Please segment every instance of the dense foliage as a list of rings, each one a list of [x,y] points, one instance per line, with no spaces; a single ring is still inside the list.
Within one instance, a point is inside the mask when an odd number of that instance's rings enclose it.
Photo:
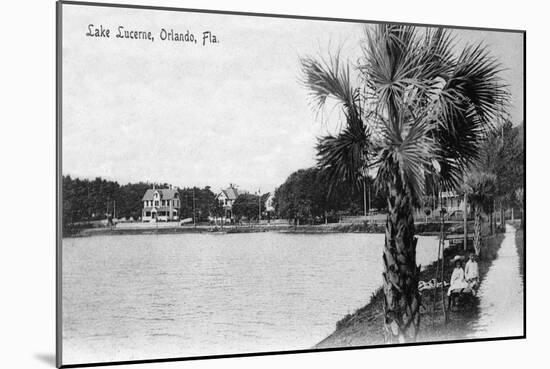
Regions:
[[[260,215],[265,213],[266,209],[265,204],[269,193],[264,194],[260,196],[252,194],[247,193],[239,195],[233,204],[232,209],[234,215],[237,221],[241,220],[245,217],[248,221],[256,219],[257,220]]]
[[[93,180],[74,178],[70,176],[63,176],[62,182],[63,202],[63,220],[64,224],[69,223],[105,219],[108,215],[112,216],[116,208],[116,216],[136,219],[141,216],[141,212],[142,206],[141,199],[146,190],[151,187],[151,184],[141,182],[133,184],[120,185],[114,181],[109,181],[98,177]]]
[[[274,204],[276,214],[281,218],[302,222],[336,221],[341,214],[352,215],[362,215],[364,211],[364,194],[362,189],[360,190],[346,183],[342,183],[332,186],[329,178],[318,167],[299,170],[291,174],[283,184],[275,191]],[[385,202],[383,197],[371,190],[371,204],[373,208],[385,208]]]
[[[511,121],[507,120],[501,124],[496,126],[490,133],[487,140],[484,145],[483,150],[484,154],[478,166],[478,170],[495,175],[495,187],[494,198],[498,203],[504,207],[521,207],[523,199],[519,199],[516,194],[518,189],[523,188],[524,184],[524,163],[525,155],[523,145],[523,123],[515,127]]]
[[[74,178],[63,176],[62,180],[63,202],[63,225],[78,222],[86,222],[115,217],[119,219],[138,220],[142,213],[142,198],[147,189],[153,188],[153,184],[141,182],[122,185],[115,181],[111,181],[98,177],[93,180]],[[210,187],[201,188],[189,188],[179,189],[181,204],[180,213],[182,218],[192,218],[194,208],[197,221],[205,221],[209,216],[222,215],[223,211]],[[168,184],[155,183],[155,188],[169,188]]]
[[[216,194],[212,191],[210,185],[203,188],[184,188],[179,190],[180,200],[181,202],[180,217],[184,219],[187,218],[193,218],[193,209],[195,209],[195,220],[199,222],[206,221],[209,216],[223,216],[223,208],[216,198]]]

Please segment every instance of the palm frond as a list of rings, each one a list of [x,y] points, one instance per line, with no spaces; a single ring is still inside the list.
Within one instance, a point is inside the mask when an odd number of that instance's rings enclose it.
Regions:
[[[463,190],[468,196],[468,201],[472,203],[473,205],[481,208],[485,212],[490,211],[496,191],[496,177],[494,174],[473,169],[465,175],[464,179]]]
[[[385,25],[377,25],[372,32],[370,28],[366,28],[366,39],[363,45],[363,54],[362,65],[358,68],[362,73],[364,82],[370,93],[378,102],[376,109],[382,110],[388,117],[388,122],[393,125],[393,131],[399,131],[403,122],[399,107],[402,103],[408,89],[415,88],[424,90],[425,86],[419,76],[421,68],[418,62],[420,55],[418,51],[420,44],[414,27],[399,25]]]
[[[403,132],[398,133],[391,129],[385,130],[383,147],[380,157],[380,165],[377,177],[377,185],[379,188],[385,186],[387,182],[391,182],[393,177],[398,173],[400,182],[415,203],[419,202],[421,198],[425,193],[426,179],[427,172],[432,166],[432,160],[435,156],[436,150],[435,142],[429,137],[430,124],[425,115],[412,120],[405,124]]]
[[[378,163],[378,184],[397,176],[413,199],[418,199],[425,193],[426,177],[441,189],[457,189],[463,178],[463,172],[480,160],[481,148],[493,123],[506,109],[509,99],[507,87],[500,77],[502,69],[487,47],[481,44],[467,46],[457,55],[455,40],[451,32],[440,27],[428,28],[421,32],[412,26],[386,24],[366,27],[361,59],[357,68],[361,78],[361,89],[353,87],[349,66],[341,62],[339,53],[326,59],[302,58],[303,82],[308,88],[317,109],[321,109],[329,98],[333,98],[341,104],[345,119],[342,130],[336,134],[322,137],[317,146],[319,166],[329,172],[334,181],[356,181],[361,171],[369,163]]]
[[[370,154],[372,149],[370,145],[370,133],[367,125],[347,125],[343,130],[336,135],[329,135],[319,138],[316,146],[318,162],[318,166],[329,179],[330,186],[329,190],[332,190],[333,186],[343,182],[347,182],[353,185],[358,186],[369,163]]]
[[[477,118],[477,122],[483,130],[487,131],[502,114],[509,102],[509,93],[506,85],[502,80],[500,76],[502,69],[498,62],[489,52],[486,46],[482,44],[468,46],[464,49],[454,65],[453,70],[442,91],[440,100],[442,116],[441,123],[446,130],[453,131],[461,124],[465,114],[474,114]]]
[[[308,89],[317,109],[322,109],[329,97],[336,99],[341,104],[344,120],[341,131],[334,135],[328,135],[318,139],[317,149],[318,165],[330,179],[332,184],[337,184],[346,181],[357,185],[370,158],[370,129],[364,122],[362,115],[359,89],[352,87],[349,66],[341,64],[339,53],[330,57],[328,61],[312,59],[308,57],[301,59],[303,77],[303,82]]]
[[[486,46],[480,44],[467,46],[453,63],[452,70],[434,101],[434,109],[437,113],[435,126],[431,134],[438,143],[439,149],[438,155],[441,159],[441,180],[446,187],[454,188],[462,181],[462,173],[470,166],[480,159],[481,146],[486,139],[495,122],[505,109],[508,103],[509,95],[507,88],[500,77],[501,68],[496,59],[491,56]]]
[[[360,112],[360,99],[359,90],[351,85],[349,65],[342,65],[340,58],[340,53],[334,55],[330,55],[328,60],[322,59],[318,60],[310,57],[306,57],[301,59],[302,72],[303,78],[302,82],[310,92],[310,95],[318,110],[322,109],[329,97],[333,98],[343,105],[347,113],[352,119],[351,123],[355,123]]]

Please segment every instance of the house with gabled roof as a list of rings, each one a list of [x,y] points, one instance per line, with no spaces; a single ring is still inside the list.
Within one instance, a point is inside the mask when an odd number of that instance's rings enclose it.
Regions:
[[[145,222],[168,221],[178,221],[179,219],[180,199],[178,190],[170,188],[166,189],[156,189],[154,186],[152,189],[148,189],[143,196],[142,201],[143,205],[142,214],[142,221]]]
[[[228,188],[221,190],[217,197],[218,200],[225,212],[225,218],[232,218],[232,207],[235,201],[239,195],[245,193],[244,191],[239,191],[235,184],[231,184]]]

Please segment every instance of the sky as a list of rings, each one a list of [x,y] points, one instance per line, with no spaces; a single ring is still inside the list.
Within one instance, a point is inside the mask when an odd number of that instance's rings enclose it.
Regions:
[[[315,145],[317,137],[326,133],[338,114],[330,110],[321,115],[315,113],[307,91],[300,81],[300,56],[325,56],[340,49],[343,56],[354,63],[360,55],[359,44],[363,33],[361,24],[320,21],[95,7],[63,4],[62,173],[81,178],[103,177],[122,183],[142,181],[168,183],[178,186],[211,186],[215,191],[233,183],[246,190],[268,192],[280,185],[293,171],[315,165]],[[513,121],[519,123],[523,113],[523,39],[521,34],[461,30],[455,32],[459,45],[482,41],[486,43],[505,69],[502,74],[512,94],[510,113]],[[196,36],[197,43],[161,41],[161,28],[184,34],[188,31]],[[119,25],[128,30],[151,31],[155,41],[115,38]],[[86,37],[89,24],[110,29],[110,37]],[[219,42],[202,44],[202,34],[209,30]]]

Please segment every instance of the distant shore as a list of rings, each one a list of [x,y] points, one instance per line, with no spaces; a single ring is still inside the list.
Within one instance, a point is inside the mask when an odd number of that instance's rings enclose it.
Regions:
[[[384,344],[383,307],[383,291],[380,287],[371,297],[370,302],[352,314],[349,314],[336,323],[336,328],[334,332],[317,344],[313,348],[328,348],[379,345]],[[476,297],[471,305],[451,311],[448,315],[448,322],[444,320],[443,308],[440,289],[438,289],[438,299],[436,299],[435,312],[433,314],[433,290],[423,292],[422,297],[423,306],[421,308],[421,328],[418,340],[420,342],[455,340],[467,338],[474,331],[470,323],[477,318],[479,311],[479,301]],[[499,250],[504,237],[500,232],[488,239],[482,251],[482,257],[479,263],[480,279],[483,281]],[[452,271],[450,260],[456,255],[463,255],[467,254],[459,245],[446,248],[444,255],[445,263],[444,280],[449,281]],[[436,262],[426,267],[421,273],[420,280],[427,281],[435,277]],[[523,248],[523,232],[518,229],[516,241],[519,248]]]
[[[112,235],[141,235],[196,233],[224,234],[245,233],[272,232],[299,234],[319,234],[342,233],[385,233],[385,224],[378,222],[372,222],[370,223],[335,223],[311,225],[292,225],[283,223],[271,224],[254,224],[228,225],[222,226],[199,224],[195,226],[191,225],[180,225],[176,223],[123,223],[112,226],[81,227],[72,229],[64,234],[64,237],[82,237]],[[420,222],[415,225],[417,234],[428,235],[438,235],[441,227],[440,223],[424,223]],[[459,233],[462,226],[447,222],[445,226],[446,232]]]

